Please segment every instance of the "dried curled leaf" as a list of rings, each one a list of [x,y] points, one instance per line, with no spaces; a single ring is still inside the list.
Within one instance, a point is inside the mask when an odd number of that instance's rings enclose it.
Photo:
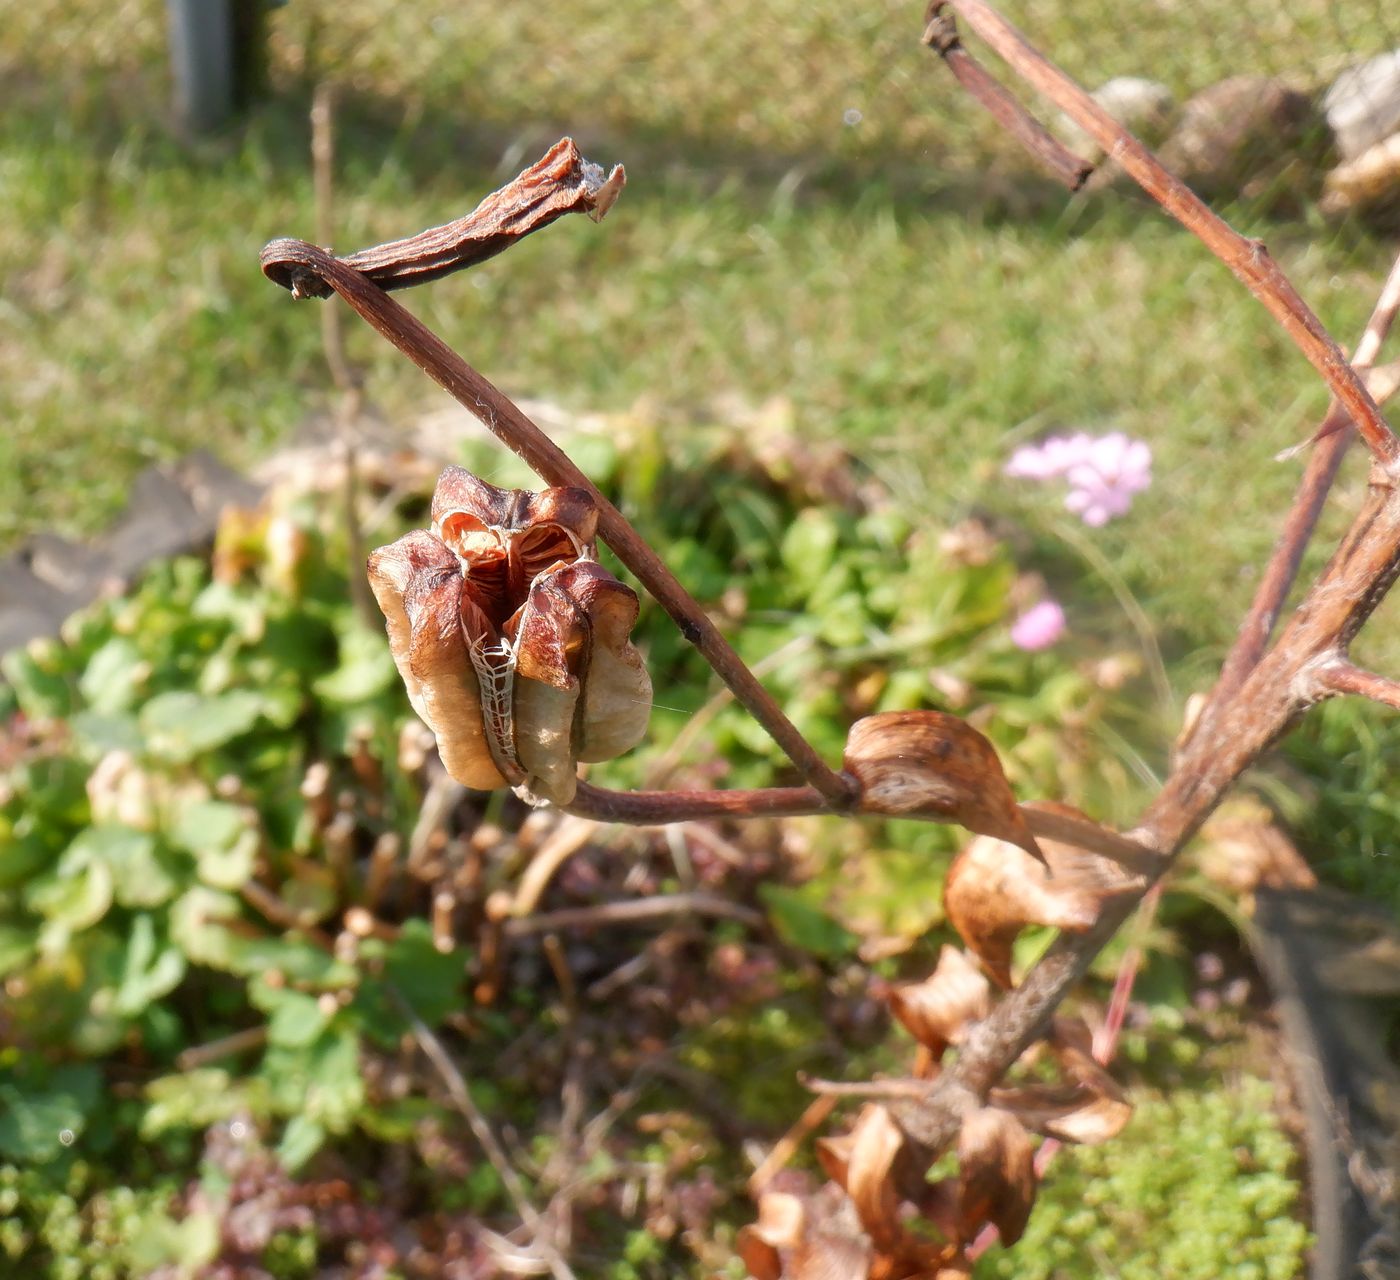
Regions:
[[[1311,889],[1317,885],[1316,876],[1295,844],[1274,819],[1268,808],[1256,798],[1241,796],[1229,800],[1205,823],[1195,853],[1196,861],[1206,878],[1237,895],[1251,894],[1258,889]]]
[[[538,493],[499,489],[454,466],[443,473],[434,494],[432,531],[415,531],[369,556],[369,580],[386,620],[390,646],[413,707],[433,731],[447,771],[465,785],[483,790],[509,784],[533,803],[567,804],[573,797],[578,762],[609,759],[635,746],[645,733],[651,706],[651,681],[629,635],[638,615],[637,595],[595,562],[597,512],[586,490],[556,487]]]
[[[1038,859],[1042,854],[1022,815],[993,746],[982,734],[955,716],[933,711],[886,712],[864,718],[852,727],[846,745],[844,767],[861,784],[860,810],[897,817],[924,817],[963,825],[975,833],[1008,840]]]
[[[766,1191],[759,1199],[759,1221],[740,1229],[737,1240],[738,1253],[754,1280],[868,1280],[872,1273],[873,1249],[861,1229],[841,1188],[829,1182],[813,1194],[800,1195],[782,1191]]]
[[[945,880],[944,903],[948,918],[968,946],[999,985],[1009,989],[1012,943],[1027,925],[1043,925],[1083,933],[1096,922],[1105,901],[1140,890],[1141,879],[1109,859],[1055,840],[1042,840],[1045,865],[1035,861],[1013,842],[980,836],[969,843],[955,859]],[[1061,812],[1080,815],[1068,806],[1053,806]]]
[[[1014,1244],[1023,1235],[1035,1198],[1034,1148],[1021,1122],[1010,1114],[993,1106],[979,1109],[964,1120],[958,1143],[959,1171],[959,1239],[970,1241],[987,1222],[995,1225],[1004,1244]]]
[[[617,165],[605,176],[602,167],[585,159],[568,136],[553,145],[547,153],[461,218],[403,239],[360,250],[340,260],[388,291],[431,281],[488,259],[568,213],[585,213],[595,222],[601,221],[616,200],[626,182],[624,167]],[[274,241],[262,252],[263,271],[272,281],[291,290],[296,297],[328,297],[332,289],[322,280],[299,268],[286,252],[296,242]]]
[[[1120,1087],[1091,1054],[1091,1034],[1080,1019],[1056,1017],[1047,1047],[1067,1080],[1060,1084],[1040,1083],[992,1089],[988,1100],[996,1107],[1014,1116],[1022,1125],[1047,1136],[1074,1143],[1096,1145],[1117,1136],[1131,1117],[1133,1109]]]
[[[881,1252],[898,1249],[904,1233],[898,1216],[899,1200],[893,1176],[894,1166],[905,1144],[904,1134],[883,1106],[867,1105],[861,1112],[852,1131],[844,1185],[851,1198],[862,1226]]]
[[[896,985],[888,992],[887,1001],[895,1016],[936,1061],[948,1046],[961,1043],[968,1025],[986,1018],[990,1010],[990,988],[985,976],[959,949],[946,945],[941,950],[938,965],[930,976],[919,982]]]

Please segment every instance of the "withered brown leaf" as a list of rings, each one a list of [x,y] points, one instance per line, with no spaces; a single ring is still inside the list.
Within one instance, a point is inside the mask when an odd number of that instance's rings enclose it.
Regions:
[[[533,803],[567,804],[573,798],[578,762],[609,759],[635,746],[645,732],[651,705],[651,681],[629,635],[639,613],[636,594],[596,563],[596,509],[587,491],[564,487],[532,492],[499,489],[454,466],[444,472],[434,493],[431,531],[415,531],[370,555],[368,573],[411,704],[434,732],[447,772],[465,785],[483,790],[509,784]]]
[[[944,905],[950,922],[996,982],[1006,989],[1011,986],[1010,962],[1014,939],[1027,925],[1046,925],[1074,932],[1084,932],[1096,922],[1103,904],[1111,898],[1139,891],[1141,879],[1107,858],[1049,838],[1041,841],[1044,864],[1036,862],[1014,843],[981,835],[967,844],[954,861],[945,880]],[[1079,814],[1069,806],[1048,806],[1066,813]]]
[[[988,1101],[1017,1118],[1025,1127],[1064,1141],[1095,1146],[1116,1136],[1130,1120],[1133,1108],[1118,1084],[1091,1054],[1091,1035],[1081,1019],[1060,1016],[1055,1019],[1046,1046],[1066,1079],[1064,1083],[1039,1083],[993,1088]]]
[[[860,783],[860,811],[896,817],[922,817],[961,824],[973,832],[1010,841],[1040,859],[1041,851],[1019,810],[995,749],[983,735],[956,716],[934,711],[903,711],[876,714],[857,721],[850,731],[845,750],[845,769]]]
[[[922,981],[900,984],[891,988],[886,998],[891,1011],[937,1062],[947,1047],[961,1042],[969,1025],[985,1018],[990,1010],[990,988],[986,978],[963,951],[944,944],[935,971]]]
[[[1014,1244],[1024,1232],[1036,1195],[1033,1145],[1023,1126],[1015,1117],[994,1107],[983,1107],[964,1119],[958,1142],[959,1172],[959,1234],[961,1241],[971,1240],[986,1222],[995,1225],[1004,1244]]]
[[[863,1108],[851,1132],[851,1141],[845,1173],[845,1188],[853,1203],[862,1226],[881,1252],[898,1249],[904,1233],[898,1217],[899,1199],[893,1175],[895,1163],[905,1144],[904,1134],[885,1107],[871,1104]]]

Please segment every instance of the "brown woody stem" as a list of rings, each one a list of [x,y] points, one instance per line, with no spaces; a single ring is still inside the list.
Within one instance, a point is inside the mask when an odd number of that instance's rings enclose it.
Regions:
[[[1050,134],[964,47],[958,35],[953,16],[936,11],[942,6],[932,6],[923,39],[924,44],[938,53],[959,84],[975,99],[1057,179],[1072,192],[1078,191],[1093,173],[1094,166],[1069,150]]]
[[[265,272],[274,267],[323,280],[367,322],[472,413],[550,485],[578,487],[589,491],[599,511],[598,532],[626,567],[631,570],[743,704],[785,752],[804,778],[836,809],[848,808],[853,798],[849,781],[826,765],[728,643],[713,622],[619,510],[548,436],[509,399],[420,321],[365,276],[316,246],[293,240],[277,240],[262,252]]]
[[[1374,485],[1348,534],[1272,649],[1251,672],[1217,717],[1191,737],[1163,788],[1128,838],[1157,852],[1159,872],[1164,871],[1239,776],[1277,740],[1311,704],[1330,691],[1320,683],[1400,573],[1400,497],[1387,480]],[[941,1077],[927,1105],[898,1107],[900,1124],[931,1160],[949,1144],[964,1118],[1046,1026],[1055,1009],[1136,907],[1139,895],[1126,895],[1109,903],[1095,926],[1083,935],[1062,936],[1029,974],[973,1031],[953,1068]]]
[[[1400,464],[1400,445],[1365,386],[1328,333],[1274,261],[1262,242],[1241,236],[1163,166],[1149,150],[1110,115],[1083,88],[1035,49],[1019,31],[984,0],[946,0],[946,7],[952,8],[1027,84],[1059,107],[1131,175],[1148,195],[1200,239],[1273,314],[1345,408],[1373,455],[1390,469]],[[945,7],[944,0],[935,0],[930,16]]]
[[[1203,725],[1227,699],[1231,697],[1262,656],[1292,586],[1351,437],[1344,429],[1352,424],[1348,414],[1335,399],[1311,440],[1318,446],[1312,451],[1282,530],[1244,620],[1199,722]],[[1363,374],[1372,368],[1400,307],[1400,254],[1396,258],[1355,351],[1352,367]]]
[[[1383,676],[1360,669],[1343,660],[1320,663],[1313,673],[1318,685],[1328,693],[1340,695],[1357,695],[1400,710],[1400,684]]]

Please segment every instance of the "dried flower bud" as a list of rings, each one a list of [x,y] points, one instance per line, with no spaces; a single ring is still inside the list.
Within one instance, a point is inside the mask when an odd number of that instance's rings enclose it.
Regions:
[[[410,702],[436,735],[445,768],[461,784],[483,790],[509,784],[532,803],[568,804],[574,795],[577,763],[609,759],[634,747],[645,733],[651,706],[651,683],[630,635],[639,608],[635,593],[595,563],[597,512],[586,490],[554,487],[538,493],[497,489],[458,467],[444,471],[433,497],[431,531],[415,531],[370,555],[369,575]]]

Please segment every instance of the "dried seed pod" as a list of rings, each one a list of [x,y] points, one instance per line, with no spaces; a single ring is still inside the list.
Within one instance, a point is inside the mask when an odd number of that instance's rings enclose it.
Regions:
[[[433,495],[431,532],[416,531],[370,556],[369,574],[411,702],[436,735],[445,767],[463,785],[485,790],[508,784],[533,803],[567,804],[573,798],[578,762],[610,759],[636,745],[645,732],[651,705],[651,683],[630,635],[638,613],[637,595],[595,562],[597,512],[587,491],[564,487],[534,493],[496,488],[455,466],[444,472]]]

